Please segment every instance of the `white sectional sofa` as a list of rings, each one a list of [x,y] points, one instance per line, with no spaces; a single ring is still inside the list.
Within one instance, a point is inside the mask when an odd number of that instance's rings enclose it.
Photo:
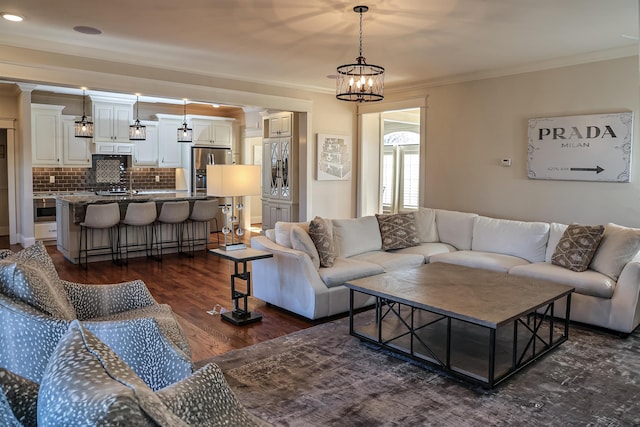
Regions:
[[[512,274],[547,279],[576,287],[571,302],[571,320],[609,329],[624,334],[632,332],[640,322],[640,255],[636,252],[640,244],[640,229],[625,228],[609,223],[605,228],[605,233],[588,270],[578,273],[551,263],[551,258],[567,225],[556,223],[530,222],[491,218],[471,213],[423,208],[414,213],[420,245],[383,252],[380,230],[375,215],[354,219],[331,219],[336,257],[333,267],[316,267],[312,261],[313,254],[304,248],[295,250],[291,238],[291,230],[296,226],[308,231],[308,223],[277,223],[275,228],[251,239],[253,248],[272,252],[275,257],[253,262],[254,288],[255,297],[310,319],[315,319],[346,312],[349,307],[349,291],[343,284],[347,281],[380,273],[411,268],[430,262],[445,262]],[[355,301],[357,306],[371,304],[372,300],[363,296]]]

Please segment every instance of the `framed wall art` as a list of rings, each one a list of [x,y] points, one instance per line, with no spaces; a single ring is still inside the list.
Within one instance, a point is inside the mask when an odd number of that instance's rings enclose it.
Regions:
[[[351,176],[352,161],[351,160],[352,153],[351,140],[350,136],[339,135],[317,134],[317,180],[349,180]]]
[[[528,179],[625,182],[630,182],[630,176],[633,139],[633,112],[621,112],[589,115],[537,118],[528,120]]]

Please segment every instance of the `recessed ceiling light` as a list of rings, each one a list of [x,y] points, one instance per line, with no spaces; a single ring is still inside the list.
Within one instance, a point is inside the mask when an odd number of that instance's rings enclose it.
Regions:
[[[2,13],[2,17],[6,20],[14,22],[19,22],[23,21],[23,17],[22,17],[18,15],[6,13]]]
[[[93,27],[87,26],[74,26],[73,30],[80,33],[90,35],[97,35],[102,34],[102,30]]]

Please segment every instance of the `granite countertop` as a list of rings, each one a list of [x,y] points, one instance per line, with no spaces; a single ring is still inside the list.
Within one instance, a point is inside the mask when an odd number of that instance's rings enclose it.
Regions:
[[[66,195],[57,195],[56,199],[68,202],[69,204],[80,205],[84,205],[94,203],[121,202],[132,202],[153,201],[160,202],[165,201],[188,200],[201,200],[211,198],[205,194],[199,195],[193,195],[184,191],[180,192],[173,191],[171,192],[157,192],[140,192],[136,194],[97,195],[94,193]]]

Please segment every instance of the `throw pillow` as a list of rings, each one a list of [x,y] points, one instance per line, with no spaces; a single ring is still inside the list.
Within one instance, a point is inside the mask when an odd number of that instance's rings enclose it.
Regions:
[[[335,252],[333,238],[332,225],[330,220],[327,220],[317,216],[309,223],[309,234],[317,250],[321,267],[332,267],[335,260]]]
[[[170,411],[159,398],[113,351],[75,320],[60,340],[47,365],[41,381],[37,406],[38,426],[85,425],[186,426],[186,424]]]
[[[0,420],[4,423],[1,425],[19,425],[29,427],[37,425],[37,415],[36,411],[39,385],[23,377],[0,367]]]
[[[58,275],[54,265],[43,243],[39,241],[33,245],[0,260],[0,290],[5,294],[28,304],[51,316],[62,319],[71,320],[76,317],[75,310],[68,299],[62,283]]]
[[[292,249],[292,243],[290,239],[291,229],[294,226],[300,226],[303,230],[308,231],[309,225],[307,222],[291,222],[277,221],[274,226],[275,236],[275,242],[280,245]]]
[[[560,266],[576,272],[581,272],[587,269],[599,245],[604,233],[604,226],[600,225],[594,226],[590,226],[575,224],[571,224],[566,229],[557,245],[552,258],[552,264]]]
[[[307,254],[310,258],[316,270],[320,268],[320,260],[318,252],[315,246],[313,241],[309,235],[305,230],[298,226],[292,226],[291,229],[291,235],[290,237],[292,245],[292,249],[298,250],[303,252]]]
[[[414,213],[400,213],[398,214],[392,214],[384,215],[376,214],[382,239],[382,250],[387,250],[400,249],[419,245],[420,241],[418,237]]]
[[[426,243],[439,242],[439,237],[436,222],[436,211],[433,209],[420,207],[414,213],[418,237],[421,242]]]
[[[267,426],[268,424],[261,421],[248,412],[237,399],[227,383],[221,370],[216,364],[209,363],[185,379],[159,390],[156,394],[173,412],[190,425],[195,426]]]
[[[640,249],[640,229],[623,227],[609,222],[605,227],[604,235],[600,244],[591,262],[590,268],[603,274],[617,281],[620,274],[625,265],[637,254]]]

